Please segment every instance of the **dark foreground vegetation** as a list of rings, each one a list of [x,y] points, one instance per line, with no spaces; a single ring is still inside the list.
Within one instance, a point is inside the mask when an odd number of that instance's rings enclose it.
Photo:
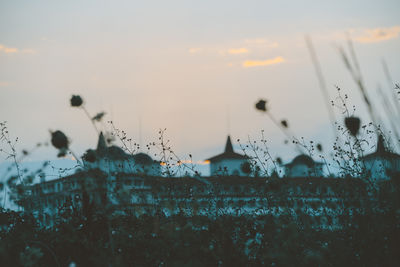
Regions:
[[[398,215],[391,212],[384,214],[353,217],[351,222],[343,230],[333,231],[325,231],[295,223],[285,215],[277,218],[267,216],[254,218],[238,217],[219,217],[215,220],[204,217],[187,218],[182,216],[165,217],[161,216],[145,216],[138,218],[130,216],[117,216],[112,219],[111,224],[112,232],[108,232],[108,221],[102,214],[95,211],[88,217],[70,213],[62,215],[68,218],[68,222],[61,222],[51,229],[40,228],[31,216],[16,212],[3,210],[0,214],[1,220],[0,266],[69,266],[72,262],[79,266],[257,266],[261,265],[270,266],[399,266],[400,262],[399,246],[400,234]]]

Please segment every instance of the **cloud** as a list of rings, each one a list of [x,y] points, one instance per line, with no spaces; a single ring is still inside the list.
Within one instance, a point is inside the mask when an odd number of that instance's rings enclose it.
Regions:
[[[275,48],[279,46],[280,45],[276,42],[273,42],[267,39],[263,38],[257,38],[253,39],[247,39],[246,38],[245,43],[252,46],[261,46],[271,48]]]
[[[7,87],[11,85],[11,83],[4,81],[0,81],[0,87]]]
[[[283,57],[279,56],[272,59],[262,60],[248,60],[243,62],[242,66],[245,68],[253,67],[266,66],[272,65],[285,62],[285,60]]]
[[[190,48],[189,51],[189,53],[193,54],[198,53],[202,51],[202,48]]]
[[[242,54],[249,53],[249,50],[246,48],[236,48],[238,49],[231,48],[233,49],[229,49],[228,52],[230,54]]]
[[[17,48],[13,47],[8,47],[4,45],[0,44],[0,53],[2,52],[6,54],[15,54],[19,53],[24,54],[35,54],[36,52],[35,50],[31,49],[23,49],[21,50]]]
[[[370,43],[386,41],[392,39],[394,39],[398,37],[400,33],[400,26],[392,26],[394,27],[384,28],[365,29],[359,36],[355,38],[355,40],[361,43]]]
[[[3,45],[0,44],[0,52],[2,52],[8,54],[13,53],[17,53],[18,51],[18,49],[17,48],[7,47]]]

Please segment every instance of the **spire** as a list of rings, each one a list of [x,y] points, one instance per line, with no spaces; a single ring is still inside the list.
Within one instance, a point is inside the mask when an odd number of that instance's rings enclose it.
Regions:
[[[97,146],[97,151],[100,151],[106,149],[107,146],[106,143],[104,136],[102,132],[100,132],[100,133]]]
[[[379,135],[377,144],[377,148],[376,151],[379,152],[385,152],[386,150],[384,142],[384,139],[382,135]]]
[[[233,150],[233,148],[230,136],[228,135],[226,144],[225,149],[225,153],[231,153],[235,152]]]

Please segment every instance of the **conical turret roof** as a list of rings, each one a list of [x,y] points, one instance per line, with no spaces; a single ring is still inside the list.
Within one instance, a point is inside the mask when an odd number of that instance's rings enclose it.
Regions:
[[[363,159],[374,158],[379,157],[389,159],[400,159],[400,155],[389,151],[385,144],[385,141],[383,136],[379,134],[376,146],[376,151],[363,157]]]
[[[104,136],[102,132],[100,132],[100,133],[97,146],[97,151],[103,151],[107,149],[106,141],[105,140]]]
[[[382,135],[379,135],[376,149],[376,152],[381,153],[385,152],[386,150],[386,148],[384,143],[384,139]]]
[[[225,148],[225,153],[234,153],[234,152],[230,136],[228,135]]]
[[[225,159],[248,159],[248,157],[247,156],[236,153],[234,151],[230,136],[228,135],[225,147],[225,151],[223,153],[208,159],[207,160],[211,162],[216,162]]]

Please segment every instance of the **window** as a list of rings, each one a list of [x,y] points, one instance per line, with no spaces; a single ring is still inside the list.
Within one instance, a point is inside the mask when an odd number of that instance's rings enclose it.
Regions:
[[[311,202],[310,205],[312,209],[317,209],[318,208],[318,204],[315,202]]]
[[[326,186],[321,186],[320,190],[321,194],[326,194],[327,192],[328,191]]]

